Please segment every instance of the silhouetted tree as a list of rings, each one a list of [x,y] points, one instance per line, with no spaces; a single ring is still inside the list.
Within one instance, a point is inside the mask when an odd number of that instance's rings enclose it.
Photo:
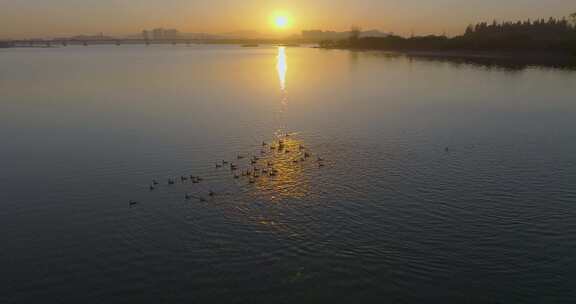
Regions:
[[[576,12],[575,12],[571,14],[570,17],[572,25],[572,26],[576,28]]]
[[[352,27],[349,39],[337,41],[321,41],[320,46],[326,48],[350,48],[373,49],[410,50],[505,50],[518,52],[535,51],[542,51],[569,52],[576,55],[576,13],[570,15],[570,19],[565,18],[559,19],[554,18],[518,21],[514,22],[507,21],[503,22],[494,21],[489,23],[483,22],[468,26],[463,35],[451,38],[444,36],[419,36],[407,38],[393,35],[385,37],[361,37],[361,30],[357,27]]]
[[[361,28],[357,26],[352,26],[350,33],[350,39],[352,42],[356,41],[360,38],[361,34]]]

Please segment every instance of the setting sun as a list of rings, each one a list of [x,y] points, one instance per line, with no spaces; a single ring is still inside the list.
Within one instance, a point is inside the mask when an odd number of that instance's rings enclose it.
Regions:
[[[281,28],[285,28],[288,26],[289,22],[289,21],[288,17],[284,16],[279,16],[275,18],[275,23],[276,27]]]
[[[291,26],[291,19],[288,14],[282,13],[275,13],[272,19],[274,27],[278,29],[285,29]]]

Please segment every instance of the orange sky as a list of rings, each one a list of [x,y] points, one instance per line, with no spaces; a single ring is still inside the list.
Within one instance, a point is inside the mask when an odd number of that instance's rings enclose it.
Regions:
[[[261,32],[275,32],[268,19],[274,11],[280,10],[290,13],[293,21],[291,29],[282,32],[282,34],[298,33],[303,29],[320,29],[345,30],[354,24],[366,29],[374,29],[406,35],[413,30],[418,34],[446,32],[450,34],[460,33],[468,23],[496,19],[509,19],[565,16],[576,10],[576,2],[572,0],[332,0],[294,0],[290,1],[270,0],[213,0],[209,1],[171,0],[0,0],[0,38],[8,38],[70,35],[86,33],[128,34],[140,32],[143,28],[162,27],[176,28],[186,32],[225,32],[243,30],[253,30]]]

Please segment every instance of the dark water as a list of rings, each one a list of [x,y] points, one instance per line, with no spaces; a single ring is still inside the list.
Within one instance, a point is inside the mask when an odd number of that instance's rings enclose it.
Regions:
[[[384,56],[380,53],[354,53],[303,48],[243,48],[227,46],[171,47],[124,46],[1,50],[0,59],[0,303],[217,303],[382,302],[571,303],[576,297],[576,72],[554,69],[511,69]],[[265,149],[261,162],[273,162],[278,176],[234,179],[229,169],[215,167],[214,162],[225,159],[239,163],[240,169],[249,168],[249,159],[237,160],[237,154],[258,155]],[[262,147],[262,142],[283,139],[292,151],[288,154]],[[166,185],[167,178],[198,174],[203,182]],[[313,155],[307,161],[294,163],[299,144],[308,148]],[[148,189],[153,178],[161,182],[153,192]],[[130,199],[140,203],[130,208]]]

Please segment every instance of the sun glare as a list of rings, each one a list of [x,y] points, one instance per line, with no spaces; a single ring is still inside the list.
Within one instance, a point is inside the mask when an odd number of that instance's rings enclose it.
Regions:
[[[276,27],[281,28],[285,28],[288,26],[289,22],[288,17],[284,16],[277,16],[275,19],[275,23]]]
[[[275,13],[273,17],[273,23],[276,29],[285,29],[291,26],[291,19],[287,14],[281,13]]]

